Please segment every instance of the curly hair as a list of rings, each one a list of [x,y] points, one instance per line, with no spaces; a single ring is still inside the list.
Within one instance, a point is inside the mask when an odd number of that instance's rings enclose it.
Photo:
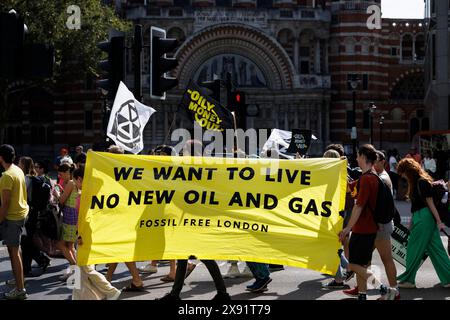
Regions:
[[[433,179],[421,166],[418,162],[411,158],[403,158],[399,163],[397,168],[397,172],[399,176],[405,175],[408,182],[408,190],[407,194],[411,200],[413,194],[414,186],[417,185],[417,181],[421,178],[426,180],[430,183],[432,183]]]

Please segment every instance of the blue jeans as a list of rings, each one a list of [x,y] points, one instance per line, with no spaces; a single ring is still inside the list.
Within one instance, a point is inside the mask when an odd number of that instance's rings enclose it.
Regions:
[[[270,274],[270,272],[267,264],[252,262],[246,262],[253,275],[257,280],[260,279],[264,279],[269,278]]]

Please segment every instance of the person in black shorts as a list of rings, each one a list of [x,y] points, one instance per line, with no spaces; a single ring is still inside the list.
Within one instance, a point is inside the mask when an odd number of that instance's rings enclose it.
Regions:
[[[357,185],[357,190],[356,201],[352,211],[350,220],[347,226],[343,229],[339,235],[341,241],[344,241],[346,236],[352,231],[349,244],[349,269],[356,273],[358,296],[359,300],[367,300],[367,280],[372,274],[367,270],[372,258],[372,254],[377,233],[378,227],[374,219],[372,212],[369,207],[374,208],[376,204],[378,189],[378,179],[374,170],[373,165],[377,157],[375,148],[371,145],[367,144],[362,146],[358,151],[357,157],[358,165],[362,170],[362,174]],[[343,291],[346,295],[348,290]]]

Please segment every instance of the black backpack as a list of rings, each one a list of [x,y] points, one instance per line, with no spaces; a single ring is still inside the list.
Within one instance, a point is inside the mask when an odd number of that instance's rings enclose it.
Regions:
[[[374,219],[376,223],[382,224],[386,224],[392,221],[396,215],[396,209],[393,196],[391,190],[388,185],[386,185],[384,181],[376,174],[368,172],[378,178],[378,190],[376,203],[376,207],[373,209],[369,207],[373,213]],[[359,179],[357,183],[359,184]],[[359,185],[358,189],[359,191]]]
[[[29,204],[33,210],[37,210],[38,211],[46,209],[48,205],[50,200],[51,186],[50,182],[45,178],[41,176],[40,177],[34,176],[30,176],[31,182],[31,199],[29,202]]]
[[[49,204],[44,210],[40,210],[38,215],[38,219],[37,228],[41,233],[50,239],[54,240],[58,240],[60,235],[61,227],[61,214],[58,206],[53,204]]]

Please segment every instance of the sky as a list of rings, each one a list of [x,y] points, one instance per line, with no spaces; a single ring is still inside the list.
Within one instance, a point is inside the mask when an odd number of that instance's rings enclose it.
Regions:
[[[382,6],[382,18],[424,18],[424,0],[382,0],[381,4]]]

